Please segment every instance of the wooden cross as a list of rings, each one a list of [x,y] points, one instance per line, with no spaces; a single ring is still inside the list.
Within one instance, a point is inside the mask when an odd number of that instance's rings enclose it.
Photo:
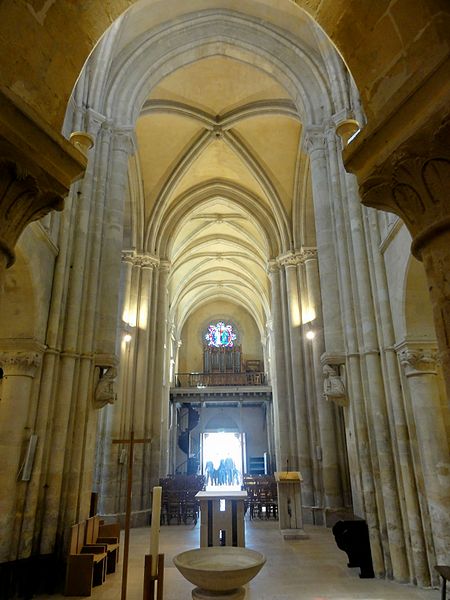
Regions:
[[[130,530],[131,510],[132,487],[133,471],[133,463],[134,445],[142,443],[151,443],[151,438],[134,439],[134,431],[131,431],[129,439],[118,439],[112,440],[112,444],[126,444],[130,446],[128,459],[127,480],[126,512],[125,519],[125,530],[124,547],[123,562],[122,581],[121,600],[126,600],[127,582],[128,561],[129,549]]]

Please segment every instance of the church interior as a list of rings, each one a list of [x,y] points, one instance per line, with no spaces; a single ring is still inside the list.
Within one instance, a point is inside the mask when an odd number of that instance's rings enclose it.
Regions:
[[[413,598],[442,584],[435,565],[450,566],[450,104],[450,12],[447,0],[182,0],[4,0],[0,2],[0,502],[0,599],[26,597],[42,592],[36,573],[52,572],[63,581],[73,526],[96,513],[105,521],[145,532],[151,520],[153,487],[177,477],[202,477],[206,488],[242,490],[248,477],[272,477],[279,472],[301,472],[301,513],[313,546],[340,518],[366,521],[375,578],[409,586],[395,598]],[[258,522],[248,539],[275,553],[284,545],[278,531]],[[171,551],[194,544],[191,529],[169,525]],[[29,596],[20,594],[24,579],[29,582]],[[282,580],[282,564],[271,575]]]

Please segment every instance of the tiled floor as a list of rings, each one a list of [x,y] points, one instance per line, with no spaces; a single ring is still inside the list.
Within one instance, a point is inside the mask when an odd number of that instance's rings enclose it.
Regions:
[[[304,540],[283,541],[276,521],[246,521],[246,545],[265,554],[267,561],[262,570],[247,587],[246,600],[440,600],[439,590],[425,590],[409,585],[404,585],[383,580],[358,578],[359,569],[346,567],[347,555],[337,548],[331,529],[306,525],[305,529],[311,538]],[[161,526],[161,550],[165,555],[165,573],[164,600],[190,600],[193,586],[183,578],[173,565],[172,558],[178,553],[191,548],[199,547],[199,526]],[[148,550],[150,536],[148,528],[132,529],[128,578],[127,600],[142,600],[143,556]],[[91,600],[121,600],[121,564],[117,573],[108,576],[104,586],[94,588]],[[39,596],[40,600],[58,600],[64,596]]]

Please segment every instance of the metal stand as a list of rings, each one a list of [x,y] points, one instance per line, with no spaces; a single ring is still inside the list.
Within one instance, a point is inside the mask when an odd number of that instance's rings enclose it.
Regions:
[[[159,554],[156,575],[152,575],[152,555],[145,555],[144,572],[143,600],[163,600],[164,567],[164,554]]]

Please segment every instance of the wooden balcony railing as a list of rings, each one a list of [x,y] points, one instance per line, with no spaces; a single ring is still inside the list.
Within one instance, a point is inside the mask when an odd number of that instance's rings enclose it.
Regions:
[[[199,388],[211,386],[254,386],[265,385],[266,381],[264,372],[255,372],[230,373],[177,373],[175,377],[175,387],[188,388],[196,387]]]

